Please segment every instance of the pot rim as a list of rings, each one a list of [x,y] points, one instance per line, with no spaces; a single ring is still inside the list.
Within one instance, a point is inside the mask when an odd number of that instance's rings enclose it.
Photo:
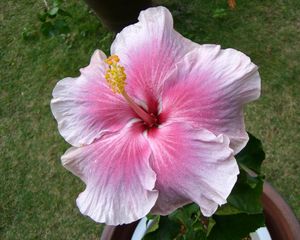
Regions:
[[[273,188],[271,184],[265,181],[263,188],[262,200],[265,218],[266,222],[266,226],[271,236],[272,240],[295,240],[300,239],[300,225],[296,217],[290,207],[286,202],[282,196]],[[139,221],[137,221],[132,223],[123,225],[113,226],[106,225],[103,231],[101,236],[101,240],[130,240],[137,225]]]

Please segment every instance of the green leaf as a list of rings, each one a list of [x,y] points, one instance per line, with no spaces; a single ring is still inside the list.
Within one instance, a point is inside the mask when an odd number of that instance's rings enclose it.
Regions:
[[[264,153],[261,141],[252,135],[253,134],[248,133],[249,137],[249,140],[247,144],[244,149],[235,156],[238,163],[241,167],[245,167],[254,171],[257,173],[260,173],[262,163],[265,158],[265,153]]]
[[[225,204],[218,208],[218,210],[214,213],[217,215],[231,215],[241,213],[241,211],[231,205],[227,203],[228,204]]]
[[[182,238],[176,238],[176,240],[182,239],[187,240],[205,240],[207,239],[206,234],[206,232],[198,230],[196,230],[192,228],[187,228],[186,232],[180,237]]]
[[[166,216],[161,216],[160,219],[159,224],[159,228],[155,231],[145,235],[144,240],[162,239],[165,240],[172,240],[179,234],[180,230],[180,224],[179,224],[176,222],[172,221]]]
[[[63,0],[53,0],[53,4],[55,7],[59,7],[61,5],[62,1]]]
[[[157,216],[158,215],[147,214],[146,218],[147,216],[147,220],[151,220],[156,218]]]
[[[68,12],[64,10],[60,9],[59,8],[58,13],[59,15],[68,17],[72,18],[72,15]]]
[[[240,213],[242,214],[228,215],[215,215],[212,217],[216,223],[213,227],[208,237],[208,240],[240,240],[248,236],[252,232],[256,231],[260,227],[264,226],[264,218],[263,214],[250,214]]]
[[[70,29],[65,20],[59,19],[61,20],[58,20],[54,21],[54,25],[55,31],[59,34],[65,34],[70,32]]]
[[[48,12],[48,13],[50,16],[54,16],[58,13],[59,9],[58,7],[55,7],[51,8]]]
[[[41,26],[41,31],[44,36],[50,37],[55,35],[55,29],[52,23],[50,22],[43,22]]]
[[[223,18],[227,16],[227,12],[226,9],[222,8],[219,8],[215,9],[215,10],[213,14],[213,18]]]
[[[156,216],[153,217],[155,218],[150,219],[147,217],[148,218],[147,222],[147,224],[149,220],[153,220],[153,221],[147,231],[147,233],[150,233],[155,231],[159,228],[160,216],[158,215]]]
[[[181,229],[179,234],[176,238],[176,240],[182,239],[186,240],[193,239],[201,240],[202,239],[206,239],[207,232],[206,219],[201,218],[200,210],[199,206],[196,204],[190,204],[178,209],[174,212],[169,215],[169,218],[174,221],[181,225]]]
[[[169,215],[169,218],[175,221],[177,221],[181,223],[183,223],[187,221],[192,221],[192,216],[193,214],[196,215],[200,213],[199,210],[199,206],[196,205],[198,204],[187,204],[189,205],[185,205],[185,206],[178,209]]]
[[[261,213],[263,209],[262,207],[261,198],[263,187],[263,179],[260,177],[251,177],[248,173],[241,169],[238,178],[238,180],[233,189],[230,195],[227,200],[228,203],[238,210],[242,212],[249,213]],[[249,184],[249,179],[251,179],[251,181]],[[252,183],[255,181],[255,184]]]
[[[248,174],[247,175],[246,182],[251,188],[255,188],[257,185],[257,184],[261,182],[262,178],[259,176],[252,176]]]
[[[38,13],[38,18],[41,22],[45,22],[47,18],[48,15],[47,12],[40,12],[42,13]]]
[[[208,236],[215,225],[216,224],[215,220],[211,217],[210,217],[208,222],[207,229],[207,236]]]

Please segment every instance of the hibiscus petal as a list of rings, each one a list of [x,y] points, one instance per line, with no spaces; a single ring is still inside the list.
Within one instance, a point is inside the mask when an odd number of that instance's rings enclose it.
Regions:
[[[117,36],[111,47],[111,53],[119,56],[127,74],[127,92],[132,96],[145,101],[149,111],[154,112],[157,110],[157,102],[161,92],[164,82],[173,72],[175,64],[183,58],[183,56],[196,46],[196,44],[183,37],[173,29],[173,21],[171,13],[165,7],[154,7],[141,12],[138,19],[140,21],[123,29]]]
[[[105,73],[105,67],[104,60],[107,58],[105,54],[100,50],[96,50],[93,54],[90,61],[89,65],[85,67],[80,69],[80,72],[84,75],[85,75],[87,79],[91,79],[96,82],[100,81],[104,81],[103,75],[104,77]]]
[[[74,146],[79,146],[89,144],[102,135],[106,131],[116,131],[125,126],[127,122],[135,116],[129,106],[121,96],[113,93],[104,80],[104,63],[105,55],[99,50],[94,53],[89,66],[85,68],[81,69],[82,75],[77,78],[66,78],[58,82],[53,91],[53,98],[51,101],[51,110],[58,123],[58,128],[60,133],[65,139],[68,142]]]
[[[257,68],[246,55],[236,50],[232,49],[221,50],[219,46],[215,45],[199,45],[199,47],[184,57],[183,61],[176,66],[178,70],[177,74],[168,86],[163,94],[162,109],[161,119],[165,122],[168,118],[171,121],[187,121],[192,122],[194,126],[204,128],[209,130],[216,134],[226,134],[230,139],[230,146],[236,154],[245,146],[248,140],[248,136],[245,130],[243,115],[243,105],[258,98],[260,94],[260,77]]]
[[[128,126],[118,133],[113,134],[97,141],[90,145],[79,148],[71,147],[62,157],[62,162],[65,167],[79,177],[86,183],[86,190],[80,194],[77,200],[77,204],[82,214],[87,215],[97,222],[105,223],[111,225],[115,225],[133,222],[145,216],[151,209],[157,200],[158,192],[153,189],[155,184],[156,176],[149,165],[150,149],[148,144],[142,133],[143,129],[140,123],[134,123],[132,126]]]
[[[229,146],[229,139],[224,135],[216,136],[208,130],[203,129],[197,130],[188,124],[178,123],[173,123],[164,125],[160,128],[154,129],[148,133],[148,138],[152,151],[151,166],[157,175],[157,179],[155,189],[159,190],[159,196],[156,204],[152,211],[155,214],[167,215],[179,207],[191,202],[198,203],[204,216],[210,216],[214,213],[219,205],[226,203],[226,199],[230,193],[236,181],[239,172],[237,163],[233,155],[233,151]]]

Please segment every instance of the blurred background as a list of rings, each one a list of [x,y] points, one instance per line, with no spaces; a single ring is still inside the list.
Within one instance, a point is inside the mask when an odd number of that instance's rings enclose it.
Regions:
[[[52,116],[49,105],[52,91],[57,81],[68,76],[79,76],[79,68],[87,65],[94,50],[98,48],[109,54],[109,49],[115,35],[102,25],[98,19],[83,1],[36,1],[32,0],[12,1],[0,1],[0,68],[0,157],[0,239],[98,239],[102,226],[81,215],[76,207],[75,200],[77,196],[85,187],[83,183],[61,166],[60,157],[69,146],[58,133],[56,122]],[[300,62],[300,1],[296,0],[238,0],[236,8],[232,10],[228,6],[226,0],[161,0],[154,3],[169,8],[173,15],[176,30],[186,37],[196,42],[220,44],[224,48],[235,48],[247,54],[259,67],[262,80],[262,95],[259,100],[247,106],[245,114],[247,130],[263,141],[267,157],[263,165],[263,170],[267,179],[285,198],[300,219],[300,128]]]

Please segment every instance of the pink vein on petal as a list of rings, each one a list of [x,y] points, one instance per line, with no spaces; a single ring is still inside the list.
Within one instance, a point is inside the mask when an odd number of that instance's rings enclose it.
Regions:
[[[58,129],[65,140],[74,146],[78,146],[90,144],[96,139],[102,136],[104,132],[111,131],[117,131],[126,125],[128,121],[136,117],[136,116],[122,96],[113,93],[106,83],[104,77],[104,63],[103,54],[100,55],[97,50],[94,54],[88,67],[81,69],[82,75],[77,78],[66,78],[58,82],[53,91],[53,98],[51,101],[51,110],[58,123]]]
[[[74,147],[68,150],[62,158],[62,162],[64,166],[76,175],[80,177],[87,185],[85,191],[80,194],[77,200],[77,204],[81,212],[98,222],[115,225],[133,222],[145,216],[151,209],[155,203],[159,192],[154,190],[156,175],[149,165],[150,149],[143,135],[144,126],[141,123],[137,122],[127,126],[118,133],[114,133],[99,140],[94,143],[84,147],[78,148]]]

